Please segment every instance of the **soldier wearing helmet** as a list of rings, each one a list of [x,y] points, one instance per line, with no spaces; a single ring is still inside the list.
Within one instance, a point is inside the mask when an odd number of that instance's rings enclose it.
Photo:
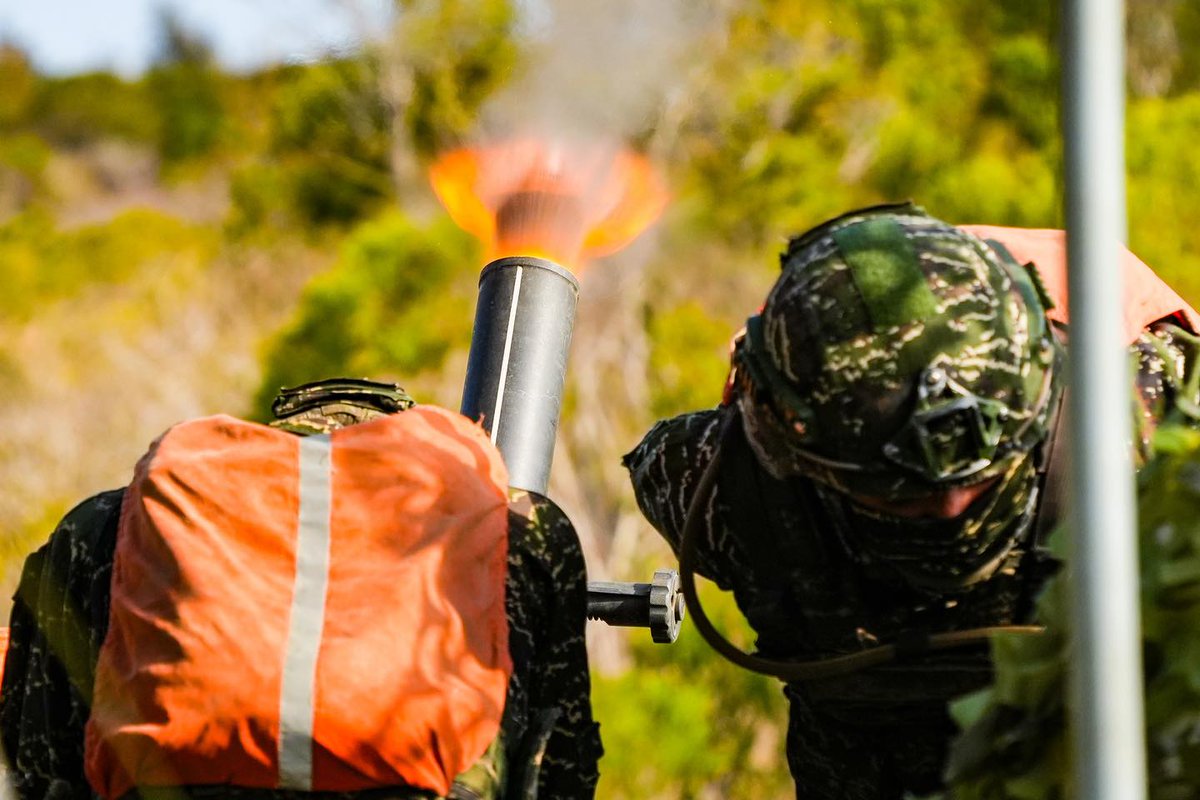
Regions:
[[[943,223],[908,203],[852,211],[792,240],[765,304],[736,338],[725,399],[720,407],[659,422],[625,459],[641,509],[685,563],[732,592],[757,634],[757,653],[738,662],[784,678],[791,706],[787,757],[800,794],[807,798],[894,798],[938,789],[953,724],[945,710],[948,699],[985,686],[991,676],[986,633],[1028,622],[1035,593],[1056,565],[1041,541],[1056,520],[1054,452],[1061,421],[1065,328],[1035,264],[1021,264],[1004,244]],[[1138,362],[1139,419],[1149,423],[1176,408],[1196,352],[1191,310],[1174,296],[1153,308],[1131,349]],[[1027,232],[1060,244],[1062,232]],[[1013,231],[1019,252],[1030,238]]]

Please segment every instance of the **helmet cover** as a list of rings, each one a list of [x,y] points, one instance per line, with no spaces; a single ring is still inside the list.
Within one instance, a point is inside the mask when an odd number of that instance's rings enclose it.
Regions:
[[[300,435],[321,434],[404,410],[416,404],[413,398],[398,384],[361,379],[333,378],[308,383],[292,388],[282,388],[272,403],[272,411],[276,419],[271,425]]]
[[[764,467],[778,479],[802,474],[839,491],[889,498],[911,497],[954,486],[977,483],[1010,472],[1013,463],[1044,440],[1058,396],[1062,352],[1044,315],[1049,302],[1032,265],[1019,266],[1000,244],[979,239],[906,203],[878,206],[850,212],[791,240],[782,260],[783,271],[759,315],[751,318],[734,351],[734,384],[748,439]]]

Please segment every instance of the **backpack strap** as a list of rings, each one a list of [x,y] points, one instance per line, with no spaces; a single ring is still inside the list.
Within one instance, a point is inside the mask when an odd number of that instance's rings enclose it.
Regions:
[[[1067,398],[1069,388],[1064,385],[1057,402],[1057,407],[1052,413],[1047,437],[1039,449],[1036,466],[1039,476],[1039,491],[1038,506],[1032,532],[1031,551],[1044,549],[1049,536],[1063,517],[1067,506],[1068,479],[1067,448],[1065,432],[1068,423]],[[1052,326],[1053,335],[1062,343],[1065,337],[1057,326]]]
[[[779,535],[777,513],[780,503],[788,501],[781,490],[784,485],[767,475],[758,465],[743,430],[741,415],[734,405],[722,411],[729,416],[722,423],[723,433],[718,433],[721,443],[721,463],[719,467],[719,485],[727,498],[738,500],[738,544],[755,575],[771,585],[786,585],[795,566],[794,555],[791,551],[793,537]],[[716,518],[721,516],[719,509]]]

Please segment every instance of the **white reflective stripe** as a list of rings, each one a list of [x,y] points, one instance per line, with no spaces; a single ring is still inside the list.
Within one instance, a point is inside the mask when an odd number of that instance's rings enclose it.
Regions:
[[[305,437],[300,440],[299,459],[299,504],[296,547],[296,570],[280,696],[279,783],[281,788],[311,791],[315,684],[317,657],[322,635],[330,555],[331,476],[330,437],[326,434]]]
[[[522,266],[517,266],[510,307],[510,312],[508,322],[496,397],[491,424],[490,440],[496,442],[501,423],[501,414],[506,380],[515,328],[515,320],[518,308],[523,270]]]

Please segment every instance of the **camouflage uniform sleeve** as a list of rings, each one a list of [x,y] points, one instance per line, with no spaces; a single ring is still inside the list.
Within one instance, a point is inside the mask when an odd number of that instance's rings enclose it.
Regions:
[[[1200,387],[1195,382],[1200,379],[1197,360],[1200,355],[1200,338],[1171,322],[1158,322],[1148,328],[1130,347],[1136,366],[1136,383],[1139,417],[1137,421],[1142,455],[1148,455],[1150,451],[1150,439],[1156,426],[1165,421],[1179,422],[1195,427],[1200,426]]]
[[[678,557],[688,507],[705,468],[711,463],[723,415],[737,413],[733,406],[690,413],[656,423],[635,448],[622,461],[628,470],[638,504],[645,517],[664,538]],[[724,523],[725,515],[716,513],[736,498],[725,498],[719,479],[705,513],[696,570],[725,590],[733,589],[735,576],[747,573],[747,564],[736,538]]]
[[[80,504],[63,519],[45,545],[26,560],[10,620],[10,644],[0,696],[0,735],[8,760],[13,787],[20,798],[92,798],[83,773],[84,730],[91,701],[92,681],[99,648],[107,628],[109,582],[122,494],[121,490],[102,493]]]
[[[587,591],[585,566],[577,533],[565,514],[549,499],[521,492],[515,495],[510,516],[509,597],[510,642],[515,666],[514,679],[519,685],[510,690],[510,703],[517,694],[524,694],[528,711],[521,742],[513,751],[522,764],[514,764],[511,773],[517,785],[507,796],[544,798],[592,798],[598,778],[598,761],[603,752],[598,727],[592,716],[585,635]]]

